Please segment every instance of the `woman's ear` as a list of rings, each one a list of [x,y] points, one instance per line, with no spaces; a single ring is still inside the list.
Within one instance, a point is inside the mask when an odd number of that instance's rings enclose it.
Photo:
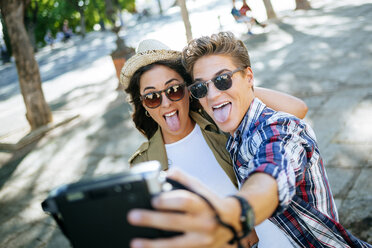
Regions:
[[[145,105],[142,100],[141,103],[142,107],[146,110],[145,111],[147,110]]]

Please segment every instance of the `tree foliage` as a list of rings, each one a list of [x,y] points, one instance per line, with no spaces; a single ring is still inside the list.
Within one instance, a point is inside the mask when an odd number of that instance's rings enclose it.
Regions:
[[[105,0],[28,0],[25,12],[25,25],[28,29],[30,23],[34,25],[34,32],[36,43],[40,46],[45,44],[44,37],[48,29],[55,38],[57,32],[62,30],[64,20],[68,20],[69,26],[75,33],[79,33],[82,28],[81,25],[82,13],[84,16],[86,32],[92,31],[95,24],[100,22],[109,23],[109,19],[106,15],[105,8]],[[135,0],[113,0],[116,9],[126,9],[129,11],[134,11],[135,7]]]

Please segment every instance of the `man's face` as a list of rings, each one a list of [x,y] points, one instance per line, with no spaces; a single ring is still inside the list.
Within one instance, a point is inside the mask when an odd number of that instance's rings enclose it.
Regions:
[[[232,87],[224,91],[217,89],[213,83],[208,83],[208,92],[206,96],[199,99],[200,103],[205,110],[213,119],[221,130],[228,132],[232,135],[238,127],[249,107],[254,97],[252,89],[253,83],[253,74],[250,68],[242,68],[244,71],[237,72],[232,75]],[[232,58],[228,55],[208,55],[202,57],[195,62],[193,69],[193,75],[194,81],[207,81],[214,78],[219,75],[236,70],[237,66],[233,62]]]

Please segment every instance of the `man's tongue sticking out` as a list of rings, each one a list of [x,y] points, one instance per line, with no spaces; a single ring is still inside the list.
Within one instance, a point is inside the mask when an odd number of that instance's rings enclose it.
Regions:
[[[224,103],[224,104],[217,106],[213,108],[214,119],[218,122],[222,123],[226,121],[228,119],[231,108],[231,103]]]
[[[165,119],[168,126],[171,131],[175,131],[179,130],[180,126],[180,121],[178,115],[178,111],[175,111],[169,114],[165,115]]]

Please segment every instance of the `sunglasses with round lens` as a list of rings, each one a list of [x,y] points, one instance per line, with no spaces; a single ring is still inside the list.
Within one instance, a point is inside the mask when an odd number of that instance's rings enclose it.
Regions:
[[[185,92],[184,87],[185,89],[185,83],[181,83],[183,84],[177,84],[170,86],[165,89],[164,90],[151,92],[144,95],[140,96],[140,99],[147,107],[152,108],[156,108],[160,106],[162,102],[162,92],[164,92],[168,99],[172,101],[177,101],[181,100],[184,96]]]
[[[217,76],[210,80],[206,81],[198,81],[193,83],[192,85],[188,86],[188,89],[194,98],[198,99],[202,98],[206,96],[208,92],[208,84],[212,82],[218,90],[223,91],[228,90],[232,85],[232,75],[237,72],[243,70],[242,68],[238,68],[234,70],[233,71],[224,73]]]

